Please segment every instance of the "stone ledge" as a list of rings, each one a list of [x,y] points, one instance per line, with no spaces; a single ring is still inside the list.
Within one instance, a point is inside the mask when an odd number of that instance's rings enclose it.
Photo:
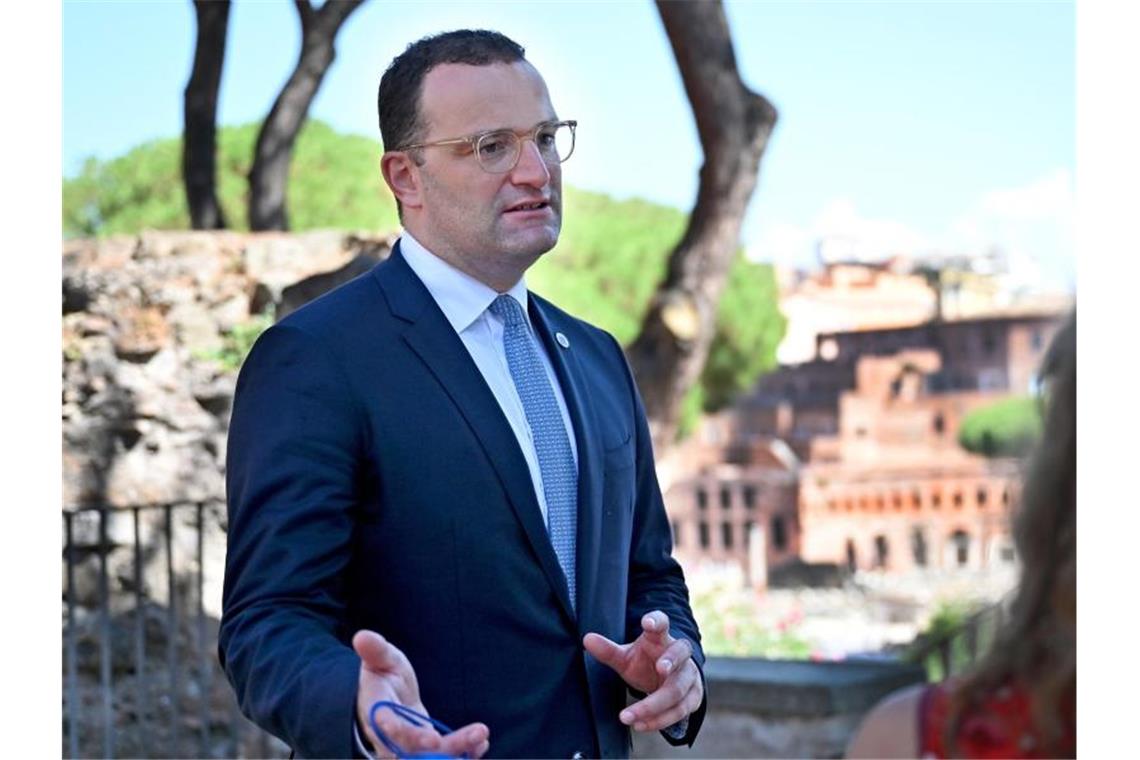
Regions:
[[[713,657],[706,662],[705,672],[710,704],[702,730],[692,748],[671,748],[658,733],[634,733],[633,756],[637,758],[738,758],[785,757],[842,758],[847,743],[867,711],[885,695],[897,689],[926,680],[922,667],[894,662],[854,661],[822,662]]]
[[[706,662],[705,673],[711,699],[717,709],[748,712],[765,717],[820,717],[855,712],[865,712],[887,693],[926,679],[922,666],[890,662],[854,661],[824,662],[713,657]]]

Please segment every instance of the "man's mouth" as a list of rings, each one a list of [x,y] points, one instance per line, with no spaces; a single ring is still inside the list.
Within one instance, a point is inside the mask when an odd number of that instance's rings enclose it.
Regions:
[[[519,203],[513,205],[505,209],[505,213],[531,211],[542,210],[549,207],[550,203],[545,200],[538,200]]]

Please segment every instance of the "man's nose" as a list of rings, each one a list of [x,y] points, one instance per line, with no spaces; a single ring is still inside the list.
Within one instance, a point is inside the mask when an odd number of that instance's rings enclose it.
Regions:
[[[520,156],[511,174],[512,183],[529,185],[540,188],[545,187],[550,179],[550,171],[535,142],[530,139],[525,139],[520,146]]]

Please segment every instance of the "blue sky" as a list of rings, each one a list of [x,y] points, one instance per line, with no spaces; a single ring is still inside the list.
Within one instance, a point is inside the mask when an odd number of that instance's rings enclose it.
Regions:
[[[812,264],[821,238],[871,258],[888,253],[981,253],[995,246],[1005,251],[1022,282],[1035,287],[1069,287],[1074,281],[1072,214],[1075,155],[1075,15],[1072,3],[1047,2],[729,2],[725,4],[744,81],[773,101],[781,113],[745,223],[743,240],[753,258],[803,266]],[[371,0],[350,17],[337,42],[338,55],[309,113],[342,130],[376,137],[375,90],[380,73],[408,42],[428,33],[465,26],[495,27],[519,41],[547,80],[559,115],[580,121],[578,149],[564,171],[567,183],[624,197],[640,196],[687,210],[695,198],[701,156],[693,120],[661,23],[651,2],[406,3]],[[72,175],[86,156],[112,157],[145,140],[177,135],[181,128],[181,98],[192,61],[195,27],[191,2],[67,2],[63,3],[63,170]],[[291,2],[236,0],[232,8],[219,116],[222,125],[262,119],[296,61],[300,27]]]

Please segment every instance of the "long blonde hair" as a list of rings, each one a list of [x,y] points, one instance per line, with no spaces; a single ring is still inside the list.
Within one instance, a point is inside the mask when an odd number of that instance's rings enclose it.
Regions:
[[[1044,746],[1037,749],[1052,757],[1075,755],[1076,625],[1076,316],[1075,309],[1053,339],[1040,371],[1046,410],[1042,436],[1031,457],[1014,526],[1014,539],[1022,564],[1022,573],[1010,607],[1008,619],[996,635],[994,646],[954,692],[947,724],[947,746],[953,750],[955,737],[964,715],[1004,685],[1014,683],[1026,691],[1031,701],[1033,722]]]

